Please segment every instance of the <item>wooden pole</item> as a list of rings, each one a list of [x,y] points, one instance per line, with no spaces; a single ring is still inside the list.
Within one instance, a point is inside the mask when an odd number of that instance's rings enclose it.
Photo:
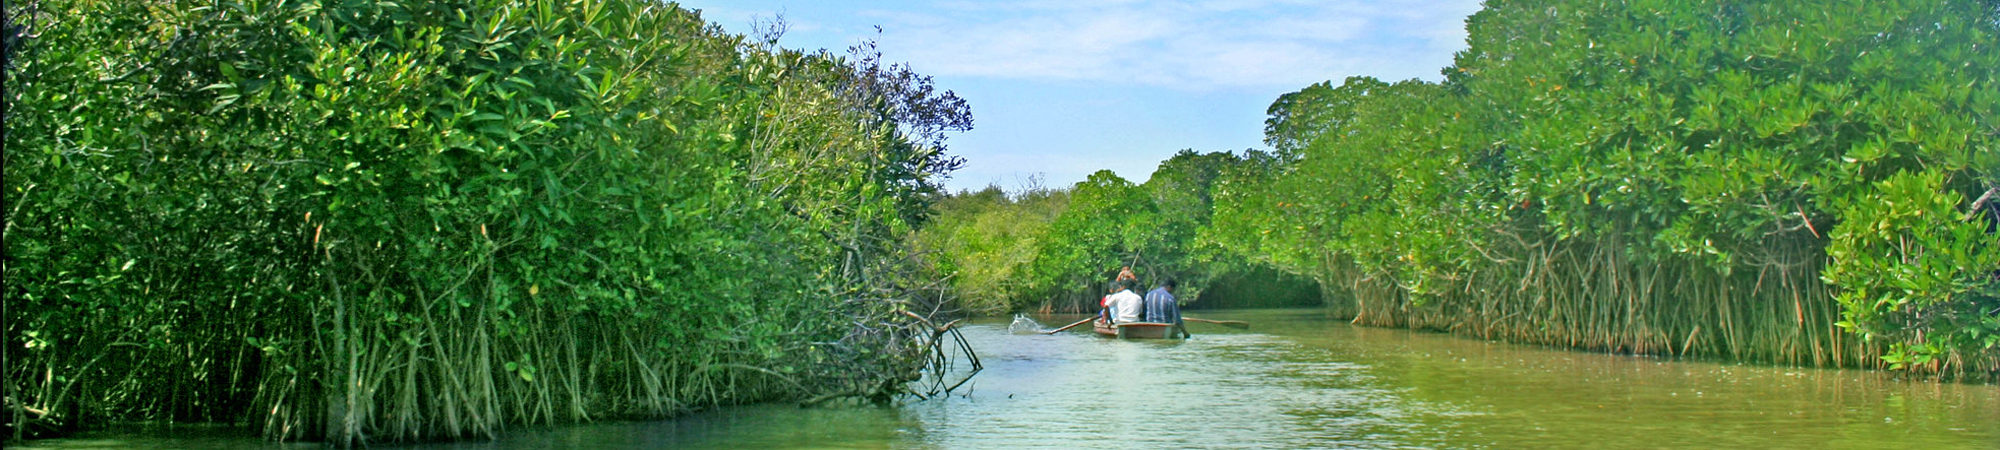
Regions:
[[[1093,316],[1065,326],[1060,328],[1042,333],[1050,335],[1064,331],[1095,319],[1097,318]]]

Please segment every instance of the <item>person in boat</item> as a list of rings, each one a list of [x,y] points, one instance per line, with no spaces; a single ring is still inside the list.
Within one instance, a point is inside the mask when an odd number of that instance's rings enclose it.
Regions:
[[[1115,276],[1114,281],[1110,284],[1106,294],[1100,300],[1100,308],[1101,306],[1100,318],[1108,321],[1112,319],[1115,313],[1113,310],[1111,300],[1112,295],[1124,289],[1131,289],[1128,287],[1120,287],[1124,282],[1131,281],[1136,286],[1137,279],[1129,266],[1121,267],[1120,272]]]
[[[1120,290],[1107,298],[1108,308],[1112,323],[1131,323],[1140,321],[1140,314],[1143,307],[1143,298],[1132,291],[1137,285],[1133,280],[1122,280],[1118,282]]]
[[[1161,285],[1150,291],[1145,295],[1142,304],[1141,318],[1144,322],[1173,324],[1175,330],[1185,336],[1185,330],[1176,298],[1171,292],[1177,288],[1177,282],[1170,278]]]
[[[1171,292],[1177,288],[1177,281],[1168,278],[1163,284],[1148,292],[1143,298],[1141,319],[1146,322],[1181,325],[1182,321],[1176,298]]]
[[[1111,296],[1120,290],[1118,284],[1114,282],[1107,285],[1107,293],[1100,298],[1100,314],[1099,319],[1109,321],[1113,314],[1111,310]]]

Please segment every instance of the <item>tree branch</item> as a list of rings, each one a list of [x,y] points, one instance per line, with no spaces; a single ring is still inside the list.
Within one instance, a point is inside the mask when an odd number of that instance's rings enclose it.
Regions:
[[[1972,203],[1971,207],[1961,221],[1970,221],[1982,211],[1987,203],[1992,200],[1996,195],[2000,195],[2000,187],[1993,187],[1988,190]]]

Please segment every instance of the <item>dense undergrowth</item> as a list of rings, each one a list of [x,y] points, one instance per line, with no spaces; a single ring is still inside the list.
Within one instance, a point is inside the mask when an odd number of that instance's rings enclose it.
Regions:
[[[885,398],[901,394],[936,357],[935,299],[915,295],[917,266],[899,239],[925,218],[940,176],[960,163],[944,152],[943,132],[971,127],[964,102],[863,46],[846,56],[778,49],[775,34],[753,39],[727,34],[677,5],[635,0],[284,1],[277,0],[9,1],[5,178],[5,378],[11,438],[130,420],[231,422],[260,427],[270,439],[320,439],[339,444],[492,436],[507,426],[668,415],[713,405],[776,399]]]

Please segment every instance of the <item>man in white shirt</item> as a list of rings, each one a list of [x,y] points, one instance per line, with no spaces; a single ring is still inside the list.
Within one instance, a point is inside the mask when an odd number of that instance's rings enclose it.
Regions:
[[[1127,280],[1119,283],[1121,290],[1111,295],[1107,301],[1114,316],[1112,317],[1113,323],[1131,323],[1140,321],[1140,311],[1144,299],[1139,295],[1133,292],[1135,282]]]

